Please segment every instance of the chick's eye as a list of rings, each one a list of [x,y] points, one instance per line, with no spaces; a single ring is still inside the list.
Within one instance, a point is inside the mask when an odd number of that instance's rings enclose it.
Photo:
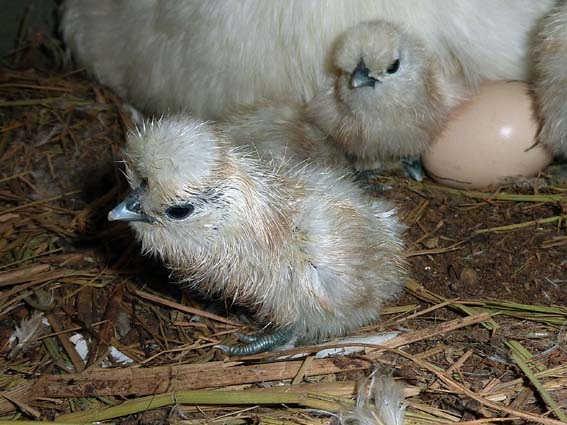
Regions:
[[[165,210],[165,214],[170,218],[176,220],[182,220],[188,217],[192,214],[194,210],[194,206],[191,204],[183,204],[181,205],[177,205],[169,207]]]
[[[400,64],[400,60],[398,59],[397,59],[387,68],[386,72],[389,74],[393,74],[397,72],[399,68]]]

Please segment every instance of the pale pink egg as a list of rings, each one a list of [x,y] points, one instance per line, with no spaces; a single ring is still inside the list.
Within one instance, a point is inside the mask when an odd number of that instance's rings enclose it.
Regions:
[[[529,89],[525,83],[514,81],[499,81],[482,84],[479,94],[457,108],[442,133],[422,158],[424,168],[435,181],[445,185],[459,188],[486,189],[502,184],[511,177],[521,176],[526,177],[534,176],[551,162],[553,156],[540,144],[535,145],[538,126]]]

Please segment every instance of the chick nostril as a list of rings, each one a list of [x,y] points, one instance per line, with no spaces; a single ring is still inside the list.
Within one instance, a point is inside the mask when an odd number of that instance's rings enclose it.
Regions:
[[[126,208],[132,212],[139,213],[141,213],[141,203],[139,199],[133,199],[126,203]]]
[[[369,68],[366,65],[364,60],[362,59],[360,59],[353,73],[354,74],[358,73],[361,74],[368,76],[370,71],[369,72]]]
[[[351,75],[350,83],[352,88],[369,87],[374,87],[378,80],[370,76],[370,70],[366,66],[363,60],[360,60],[357,66]]]

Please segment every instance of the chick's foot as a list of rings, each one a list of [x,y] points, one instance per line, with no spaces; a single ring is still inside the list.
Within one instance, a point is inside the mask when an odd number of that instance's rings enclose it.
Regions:
[[[268,333],[239,334],[239,339],[246,344],[240,346],[218,345],[216,347],[225,353],[230,356],[244,356],[256,354],[268,351],[275,347],[282,345],[289,341],[293,335],[292,331],[288,329],[278,329]]]

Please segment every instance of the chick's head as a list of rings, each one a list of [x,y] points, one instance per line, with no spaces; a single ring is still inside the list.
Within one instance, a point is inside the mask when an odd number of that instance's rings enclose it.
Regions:
[[[142,130],[130,135],[125,153],[127,178],[133,191],[124,202],[110,212],[109,219],[129,221],[141,242],[145,252],[158,255],[176,263],[200,247],[215,245],[224,228],[235,220],[233,207],[243,196],[236,174],[229,171],[225,155],[223,138],[208,124],[189,118],[175,117],[146,123]]]
[[[393,24],[383,21],[375,21],[360,24],[346,31],[342,35],[337,42],[333,57],[335,66],[339,74],[337,85],[339,99],[355,114],[365,116],[372,114],[395,113],[399,107],[406,108],[423,101],[428,89],[429,58],[420,41]]]

